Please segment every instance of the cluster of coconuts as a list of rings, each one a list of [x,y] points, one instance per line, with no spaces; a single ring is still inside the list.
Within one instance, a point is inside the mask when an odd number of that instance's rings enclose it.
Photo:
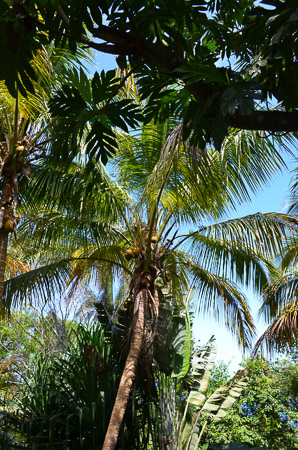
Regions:
[[[129,296],[125,301],[123,305],[126,308],[128,308],[133,305],[134,300],[133,297]]]
[[[30,139],[30,137],[28,136],[24,138],[23,137],[22,141],[18,142],[18,144],[16,148],[16,152],[27,152],[27,147],[29,143]]]
[[[20,216],[19,215],[15,215],[14,217],[12,207],[8,207],[5,212],[4,214],[3,221],[4,222],[3,229],[5,232],[10,233],[14,231],[14,222],[17,223],[19,222],[20,218]]]
[[[141,249],[138,247],[131,247],[126,250],[124,254],[125,257],[128,261],[132,259],[136,259],[139,255],[141,253]]]
[[[138,258],[141,252],[141,248],[139,246],[135,246],[127,249],[124,254],[125,258],[129,261],[129,260]],[[156,244],[157,240],[157,237],[156,232],[153,232],[151,236],[151,242],[152,244]],[[148,238],[149,230],[150,229],[146,228],[143,230],[143,234],[145,242],[146,242]]]

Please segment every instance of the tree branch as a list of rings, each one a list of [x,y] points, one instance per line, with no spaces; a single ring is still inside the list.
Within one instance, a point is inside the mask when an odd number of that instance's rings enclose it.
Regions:
[[[276,132],[289,132],[298,131],[298,111],[289,112],[281,111],[256,111],[248,115],[244,115],[237,113],[232,116],[228,116],[230,126],[237,128],[253,130],[260,130]]]
[[[68,38],[73,39],[101,52],[116,55],[124,55],[142,57],[144,62],[157,67],[168,73],[169,77],[176,79],[181,78],[179,71],[179,66],[187,64],[187,60],[174,52],[169,47],[160,42],[150,42],[144,37],[131,32],[124,32],[105,25],[101,25],[93,31],[93,36],[106,42],[97,43],[83,36],[78,39],[68,34],[53,29],[47,25],[41,23],[35,19],[40,25]],[[298,131],[298,111],[289,112],[279,111],[256,111],[250,114],[244,115],[237,112],[233,115],[226,115],[229,127],[253,130],[262,130],[274,132],[289,132]],[[213,87],[199,82],[185,86],[196,99],[199,105],[204,105],[208,99],[215,94]],[[219,109],[216,100],[210,108],[215,111]],[[67,23],[68,18],[66,16],[62,19]],[[60,15],[63,15],[63,11],[59,11]]]

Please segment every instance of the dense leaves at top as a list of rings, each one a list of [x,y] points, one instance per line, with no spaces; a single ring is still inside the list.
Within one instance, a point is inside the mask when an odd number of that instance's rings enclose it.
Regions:
[[[101,76],[96,71],[91,82],[81,68],[80,73],[76,69],[68,73],[68,81],[54,97],[50,103],[50,108],[53,115],[59,118],[54,129],[54,137],[53,147],[57,155],[61,157],[64,162],[76,154],[80,142],[84,141],[89,158],[96,158],[101,157],[101,161],[105,164],[109,155],[114,153],[117,146],[116,137],[113,127],[117,127],[127,132],[129,127],[135,127],[141,118],[138,105],[133,104],[130,98],[114,98],[117,93],[121,90],[122,80],[117,77],[114,70],[106,72],[102,71]]]
[[[2,0],[0,4],[0,12],[2,19],[0,31],[0,55],[1,59],[0,78],[5,80],[11,93],[15,93],[16,86],[24,93],[33,89],[31,80],[35,77],[30,61],[37,49],[47,42],[55,40],[55,44],[69,47],[74,53],[81,44],[101,52],[114,54],[120,67],[125,68],[129,62],[138,78],[138,85],[143,99],[147,99],[146,120],[167,118],[172,112],[185,119],[185,134],[190,134],[203,145],[211,140],[219,147],[229,127],[275,131],[292,131],[297,130],[297,31],[298,14],[296,0],[273,0],[257,5],[247,0],[211,1],[195,1],[175,0],[170,3],[163,0],[112,1],[108,0],[69,1],[45,0],[32,1]],[[134,110],[125,105],[120,104],[117,110],[124,107],[128,125],[134,124]],[[75,95],[69,86],[63,90],[68,106]],[[270,111],[268,101],[272,100],[280,104],[279,111]],[[92,149],[96,142],[91,136],[89,143]],[[113,125],[122,127],[120,123],[113,118]],[[102,95],[94,97],[99,103]],[[97,82],[95,77],[92,83],[94,87]]]

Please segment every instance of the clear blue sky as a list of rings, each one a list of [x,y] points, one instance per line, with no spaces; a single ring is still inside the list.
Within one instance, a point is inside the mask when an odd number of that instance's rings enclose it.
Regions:
[[[289,171],[294,169],[295,163],[292,157],[286,155],[285,159],[290,170],[284,170],[283,173],[276,175],[271,181],[270,185],[266,186],[254,197],[250,203],[242,206],[232,215],[226,218],[241,217],[258,212],[264,213],[271,212],[286,212],[286,205],[288,189],[291,176]],[[233,371],[237,370],[238,366],[242,359],[242,356],[236,343],[232,338],[228,331],[222,326],[209,319],[196,318],[194,324],[194,336],[202,343],[206,342],[212,335],[215,335],[217,348],[217,359],[227,362],[231,361],[230,370]],[[100,73],[103,69],[108,70],[116,67],[115,59],[112,55],[104,54],[96,54],[96,70]],[[265,330],[266,326],[263,322],[257,322],[257,312],[260,304],[259,300],[252,292],[243,290],[249,299],[252,312],[256,322],[257,330],[259,335]],[[296,148],[292,151],[298,156]]]

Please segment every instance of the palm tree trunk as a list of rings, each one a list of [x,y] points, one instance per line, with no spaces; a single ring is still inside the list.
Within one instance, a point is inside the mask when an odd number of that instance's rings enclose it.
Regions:
[[[145,325],[145,318],[149,297],[149,293],[147,289],[142,289],[138,294],[136,298],[136,304],[138,301],[138,309],[134,318],[135,322],[132,335],[129,352],[126,361],[123,373],[120,382],[115,402],[110,420],[103,447],[104,450],[113,450],[117,443],[120,429],[124,416],[131,388],[136,375],[137,367],[143,341]]]
[[[3,228],[1,229],[0,230],[0,314],[2,310],[2,299],[4,287],[4,280],[6,261],[7,256],[8,236],[8,232],[6,232]]]
[[[5,175],[5,172],[3,175],[2,193],[0,201],[0,254],[0,314],[1,316],[3,304],[2,299],[4,287],[4,281],[6,261],[7,257],[8,237],[8,232],[4,228],[4,219],[7,208],[12,202],[13,188],[13,184],[11,178]]]

